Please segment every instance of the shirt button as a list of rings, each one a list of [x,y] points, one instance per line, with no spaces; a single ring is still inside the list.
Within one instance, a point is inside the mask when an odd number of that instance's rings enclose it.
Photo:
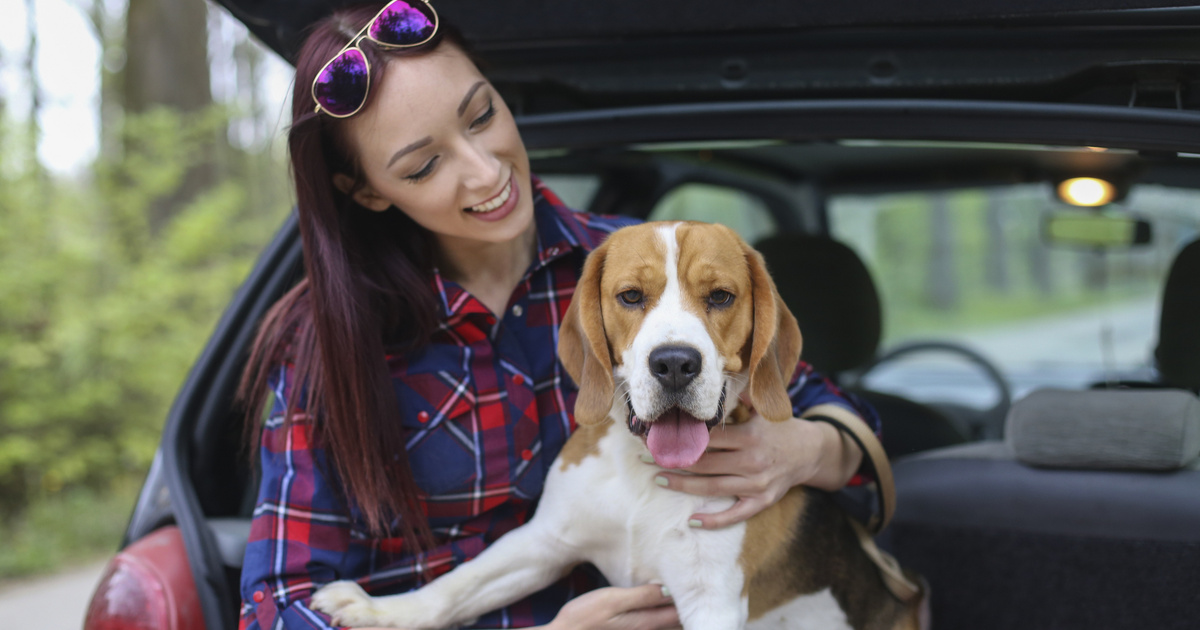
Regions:
[[[419,422],[424,423],[428,422],[429,418],[428,412],[424,411],[420,411],[417,415]]]
[[[520,374],[516,374],[513,378],[513,383],[518,386],[523,385],[526,379]]]
[[[532,459],[534,454],[530,449],[526,449],[522,451],[521,456],[523,460],[528,461]]]
[[[264,601],[265,597],[264,593],[261,591],[256,591],[253,595],[253,599],[255,603],[260,603]]]
[[[523,307],[519,304],[512,307],[511,311],[514,316],[519,317],[523,314]]]

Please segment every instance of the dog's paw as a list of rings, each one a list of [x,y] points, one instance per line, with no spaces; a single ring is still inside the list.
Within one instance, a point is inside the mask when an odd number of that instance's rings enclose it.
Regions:
[[[335,625],[357,627],[384,625],[381,619],[381,611],[375,605],[375,601],[356,582],[344,580],[328,584],[317,590],[312,599],[312,607],[331,616]]]

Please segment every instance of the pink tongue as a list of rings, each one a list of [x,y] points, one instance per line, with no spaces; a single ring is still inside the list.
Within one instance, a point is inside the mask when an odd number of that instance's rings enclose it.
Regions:
[[[686,468],[695,464],[705,451],[709,441],[708,427],[701,421],[677,409],[672,409],[650,424],[647,440],[647,445],[657,464],[665,468]]]

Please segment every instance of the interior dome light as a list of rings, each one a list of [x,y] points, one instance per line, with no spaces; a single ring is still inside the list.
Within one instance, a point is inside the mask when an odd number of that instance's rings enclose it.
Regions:
[[[1058,185],[1058,195],[1065,203],[1077,206],[1090,207],[1102,206],[1109,203],[1114,199],[1116,191],[1112,183],[1102,179],[1087,177],[1079,177],[1065,180]]]

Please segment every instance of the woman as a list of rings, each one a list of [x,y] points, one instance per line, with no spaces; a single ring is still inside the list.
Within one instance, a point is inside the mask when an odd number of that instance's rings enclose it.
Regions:
[[[509,110],[461,47],[421,0],[399,0],[388,5],[344,10],[315,26],[298,57],[289,142],[308,277],[268,313],[243,381],[243,397],[255,413],[271,402],[272,413],[252,438],[261,445],[262,481],[242,575],[242,628],[328,628],[328,619],[306,607],[314,588],[335,579],[358,579],[371,594],[409,590],[477,555],[486,545],[529,518],[549,466],[574,425],[570,415],[575,389],[554,356],[556,334],[586,253],[629,219],[591,216],[570,211],[530,173],[528,158]],[[749,423],[713,434],[710,448],[725,450],[690,469],[699,476],[662,475],[670,489],[698,494],[738,496],[740,501],[721,514],[695,515],[693,526],[717,528],[747,519],[799,483],[835,490],[848,482],[862,455],[829,424],[801,420],[775,424],[756,417]],[[668,628],[679,624],[673,607],[657,586],[602,588],[594,572],[579,570],[544,591],[479,620],[481,627]],[[802,364],[793,383],[795,411],[823,402],[850,403]],[[350,46],[365,32],[374,40]]]

